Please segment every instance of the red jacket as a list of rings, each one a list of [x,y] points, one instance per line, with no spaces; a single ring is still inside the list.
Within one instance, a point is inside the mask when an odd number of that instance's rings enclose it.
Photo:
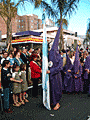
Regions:
[[[41,75],[41,68],[37,65],[38,64],[33,61],[30,62],[31,74],[31,78],[39,78]]]

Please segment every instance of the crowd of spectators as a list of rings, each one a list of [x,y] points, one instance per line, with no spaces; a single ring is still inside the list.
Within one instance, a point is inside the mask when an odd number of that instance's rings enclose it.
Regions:
[[[25,102],[30,102],[25,98],[25,94],[28,89],[29,86],[33,85],[33,96],[36,97],[37,97],[38,93],[37,92],[38,87],[38,83],[41,83],[41,72],[42,74],[41,65],[41,49],[39,48],[35,49],[35,50],[31,48],[21,47],[23,48],[14,47],[13,49],[8,51],[6,50],[2,50],[2,55],[0,56],[1,78],[1,85],[3,89],[4,97],[4,111],[8,113],[11,113],[12,111],[9,106],[9,93],[13,92],[13,106],[19,107],[21,104],[25,104]],[[19,102],[18,99],[18,98],[20,98]]]

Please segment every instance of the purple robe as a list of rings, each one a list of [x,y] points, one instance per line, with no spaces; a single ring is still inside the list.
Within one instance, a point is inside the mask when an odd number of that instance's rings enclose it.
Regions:
[[[76,92],[82,91],[81,92],[83,91],[83,87],[82,76],[81,77],[82,73],[82,67],[83,66],[79,65],[79,69],[77,70],[79,70],[79,74],[77,74],[74,72],[73,76],[74,74],[74,79],[75,89]],[[77,77],[76,79],[75,77],[76,75]]]
[[[90,69],[90,55],[88,56],[87,56],[84,66],[84,71],[86,69]],[[84,79],[88,79],[88,74],[86,70],[84,73]]]
[[[88,56],[87,56],[84,67],[84,69],[85,73],[84,71],[84,90],[85,92],[89,92],[90,95],[90,76],[89,78],[90,74],[89,76],[90,72],[88,75],[87,71],[85,71],[86,70],[85,69],[89,69],[90,71],[90,55]]]
[[[75,59],[73,69],[74,82],[75,86],[75,90],[76,92],[83,91],[83,84],[81,74],[82,76],[82,67],[80,63],[79,57],[78,46],[77,46],[75,55]],[[74,77],[77,76],[77,78]]]
[[[49,53],[49,63],[51,61],[52,62],[52,66],[50,68],[50,96],[51,104],[55,105],[54,106],[58,103],[59,103],[60,100],[62,96],[62,83],[61,72],[60,72],[62,68],[63,62],[60,54],[59,53],[58,47],[59,41],[60,32],[61,28],[61,24],[57,32],[57,34],[54,41],[53,45]]]
[[[64,80],[65,90],[69,92],[72,92],[74,90],[73,87],[74,89],[73,85],[73,81],[72,70],[73,66],[69,57],[67,54],[67,51],[66,54],[66,65],[64,67],[64,74],[66,72],[65,77],[64,75]],[[69,72],[66,70],[71,70],[71,72]]]

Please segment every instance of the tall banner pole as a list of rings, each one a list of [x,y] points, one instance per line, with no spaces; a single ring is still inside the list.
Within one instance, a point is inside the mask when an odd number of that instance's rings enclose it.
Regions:
[[[43,39],[42,52],[42,82],[43,96],[43,103],[45,107],[49,110],[51,110],[50,105],[50,95],[49,82],[49,76],[50,75],[46,74],[46,72],[48,69],[48,52],[47,41],[46,32],[45,19],[45,10],[44,8],[42,17],[43,27]]]

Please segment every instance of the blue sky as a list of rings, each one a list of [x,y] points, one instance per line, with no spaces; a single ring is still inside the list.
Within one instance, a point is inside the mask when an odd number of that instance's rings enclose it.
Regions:
[[[79,4],[78,5],[78,9],[76,10],[76,14],[75,12],[72,14],[70,18],[68,18],[69,25],[68,26],[68,30],[70,30],[74,32],[77,32],[79,36],[80,35],[85,35],[86,33],[88,21],[88,18],[90,18],[90,0],[80,0]],[[19,6],[18,9],[18,14],[21,15],[30,14],[34,14],[38,15],[38,16],[41,20],[42,16],[42,12],[44,12],[40,9],[34,9],[33,4],[32,6],[29,2],[27,5],[27,1],[24,6],[25,7],[25,11],[24,9],[21,9],[23,8]]]

